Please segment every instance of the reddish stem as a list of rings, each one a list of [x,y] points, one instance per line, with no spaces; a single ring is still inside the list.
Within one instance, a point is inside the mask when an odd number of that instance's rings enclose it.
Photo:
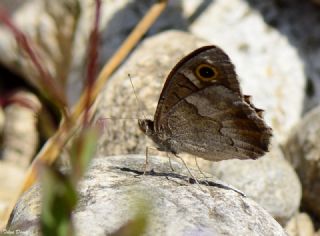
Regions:
[[[87,91],[86,102],[84,118],[83,122],[86,126],[89,118],[88,114],[91,103],[91,98],[92,90],[97,70],[98,50],[99,43],[100,39],[99,29],[100,17],[101,4],[101,0],[95,0],[96,4],[95,18],[93,28],[91,32],[89,41],[88,58],[88,63],[86,79],[86,87]]]
[[[17,28],[8,15],[5,10],[0,7],[0,21],[11,31],[15,38],[18,44],[23,48],[38,71],[40,75],[39,80],[40,78],[40,83],[42,88],[46,88],[47,91],[51,92],[51,96],[56,99],[60,107],[65,107],[66,101],[62,87],[58,83],[54,83],[54,79],[52,78],[50,74],[41,63],[41,61],[37,55],[34,49],[36,47],[32,47],[31,42],[25,34]],[[41,92],[45,93],[44,91]]]

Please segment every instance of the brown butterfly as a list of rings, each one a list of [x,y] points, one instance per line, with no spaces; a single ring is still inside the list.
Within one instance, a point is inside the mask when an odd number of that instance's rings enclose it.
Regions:
[[[204,46],[192,52],[181,60],[172,70],[167,78],[160,96],[154,117],[154,121],[147,119],[138,120],[139,128],[157,144],[159,150],[176,154],[184,152],[212,161],[217,161],[236,158],[241,159],[256,159],[268,151],[272,130],[264,121],[262,115],[263,110],[255,108],[251,102],[250,96],[242,95],[234,66],[224,51],[215,46]]]

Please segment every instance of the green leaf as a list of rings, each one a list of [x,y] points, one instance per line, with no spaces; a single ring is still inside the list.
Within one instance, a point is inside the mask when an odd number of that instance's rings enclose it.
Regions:
[[[42,210],[40,220],[42,234],[46,236],[70,236],[74,235],[74,230],[72,220],[72,212],[75,207],[77,203],[77,195],[76,190],[71,181],[69,176],[63,174],[53,167],[45,167],[45,170],[42,176],[43,197]]]
[[[75,183],[83,176],[87,168],[96,149],[97,144],[98,134],[97,130],[93,128],[84,128],[80,133],[74,140],[71,150],[71,159],[72,173],[72,177]]]

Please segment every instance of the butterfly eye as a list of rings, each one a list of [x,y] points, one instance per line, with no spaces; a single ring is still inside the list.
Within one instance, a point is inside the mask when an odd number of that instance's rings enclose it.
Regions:
[[[202,64],[198,65],[195,71],[197,78],[205,82],[208,82],[213,80],[218,76],[218,72],[217,69],[210,65],[206,64]]]

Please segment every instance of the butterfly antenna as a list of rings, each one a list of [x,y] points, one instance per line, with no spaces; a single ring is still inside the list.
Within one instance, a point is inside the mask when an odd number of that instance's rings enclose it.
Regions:
[[[147,119],[145,113],[144,113],[142,108],[141,110],[141,104],[142,104],[138,98],[138,97],[135,90],[132,80],[131,76],[132,75],[128,74],[129,79],[134,93],[136,100],[138,104],[138,109],[139,113],[141,113],[143,115],[144,119]]]

